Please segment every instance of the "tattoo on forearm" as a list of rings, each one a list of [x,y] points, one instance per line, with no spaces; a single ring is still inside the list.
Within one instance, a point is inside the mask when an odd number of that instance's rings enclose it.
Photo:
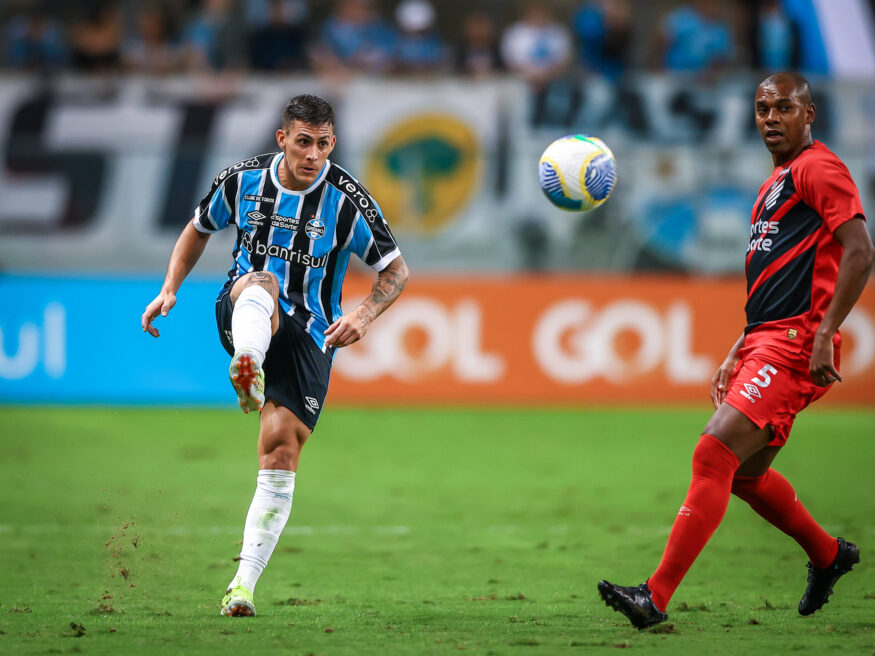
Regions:
[[[370,296],[364,306],[372,316],[372,320],[378,316],[396,300],[406,286],[408,274],[406,266],[402,262],[397,265],[393,262],[385,269],[379,273],[372,288]]]

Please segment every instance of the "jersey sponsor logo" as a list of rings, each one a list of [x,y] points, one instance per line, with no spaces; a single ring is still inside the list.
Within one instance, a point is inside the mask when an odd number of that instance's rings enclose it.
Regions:
[[[249,224],[257,227],[262,225],[264,220],[268,217],[264,214],[256,210],[247,213],[246,215],[249,220]]]
[[[325,232],[325,222],[320,218],[313,218],[305,225],[305,233],[310,239],[315,240],[321,239]]]
[[[274,198],[263,196],[258,195],[246,194],[244,196],[244,200],[248,201],[266,203],[272,204],[276,201]]]
[[[757,220],[757,221],[751,224],[750,233],[750,237],[752,238],[766,234],[774,235],[779,233],[780,227],[778,221]]]
[[[278,214],[272,214],[270,218],[271,225],[289,230],[296,231],[299,229],[300,221],[299,217],[286,216]]]
[[[756,401],[751,397],[755,397],[758,399],[762,398],[761,392],[759,390],[756,386],[750,383],[745,383],[744,385],[745,391],[740,392],[742,396],[749,399],[753,404]]]
[[[230,174],[238,171],[244,168],[251,168],[259,165],[258,159],[254,157],[247,160],[235,163],[235,164],[221,171],[216,177],[213,182],[213,185],[217,185],[220,181],[225,179]]]
[[[250,255],[267,256],[279,258],[287,261],[293,264],[298,264],[314,268],[324,268],[328,259],[328,254],[325,254],[320,257],[316,257],[307,252],[282,246],[275,244],[268,244],[259,240],[253,240],[252,233],[244,232],[242,238],[242,246]]]
[[[318,400],[314,398],[309,396],[304,396],[305,404],[305,408],[312,414],[316,414],[319,409],[319,405]]]
[[[379,214],[370,198],[355,181],[341,174],[338,181],[340,188],[348,193],[349,196],[362,214],[371,222],[375,220]]]
[[[752,224],[750,230],[750,239],[747,252],[756,251],[770,252],[772,248],[774,241],[771,237],[765,235],[777,235],[781,229],[778,221],[758,220]]]

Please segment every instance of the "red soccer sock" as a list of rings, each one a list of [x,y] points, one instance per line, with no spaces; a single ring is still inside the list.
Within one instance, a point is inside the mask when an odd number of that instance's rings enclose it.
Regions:
[[[766,473],[758,477],[747,477],[735,476],[732,487],[732,493],[745,501],[761,516],[776,527],[796,540],[805,551],[813,565],[818,568],[825,568],[832,564],[838,551],[838,541],[821,528],[798,499],[792,486],[782,475],[770,468]]]
[[[728,505],[733,477],[739,465],[738,457],[722,442],[712,435],[703,434],[693,453],[692,466],[692,479],[687,496],[674,522],[660,565],[648,581],[654,603],[661,610],[665,611],[674,592],[696,558],[719,525]]]

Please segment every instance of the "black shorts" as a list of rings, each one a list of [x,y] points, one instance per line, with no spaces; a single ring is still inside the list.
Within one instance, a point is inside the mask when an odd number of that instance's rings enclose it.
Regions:
[[[320,350],[313,340],[297,322],[281,310],[279,314],[280,321],[278,330],[272,337],[263,366],[265,377],[265,399],[272,399],[292,412],[313,431],[324,404],[330,378],[331,358]],[[232,307],[229,292],[225,291],[218,298],[216,304],[216,318],[221,344],[228,353],[233,356],[234,350],[231,339],[231,327]]]

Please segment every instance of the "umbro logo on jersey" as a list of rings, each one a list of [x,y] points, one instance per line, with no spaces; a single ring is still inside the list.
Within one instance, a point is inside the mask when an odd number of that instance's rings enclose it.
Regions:
[[[683,516],[690,516],[692,513],[692,509],[684,505],[682,505],[679,510],[678,515]]]
[[[762,395],[758,387],[750,383],[744,383],[744,389],[739,391],[739,394],[743,397],[749,400],[752,404],[756,402],[757,399],[761,399]]]
[[[250,219],[250,225],[260,226],[264,220],[268,216],[256,210],[254,211],[248,212],[246,216]]]
[[[305,396],[304,398],[306,405],[306,409],[314,415],[319,409],[319,405],[318,400],[314,398],[309,396]]]

